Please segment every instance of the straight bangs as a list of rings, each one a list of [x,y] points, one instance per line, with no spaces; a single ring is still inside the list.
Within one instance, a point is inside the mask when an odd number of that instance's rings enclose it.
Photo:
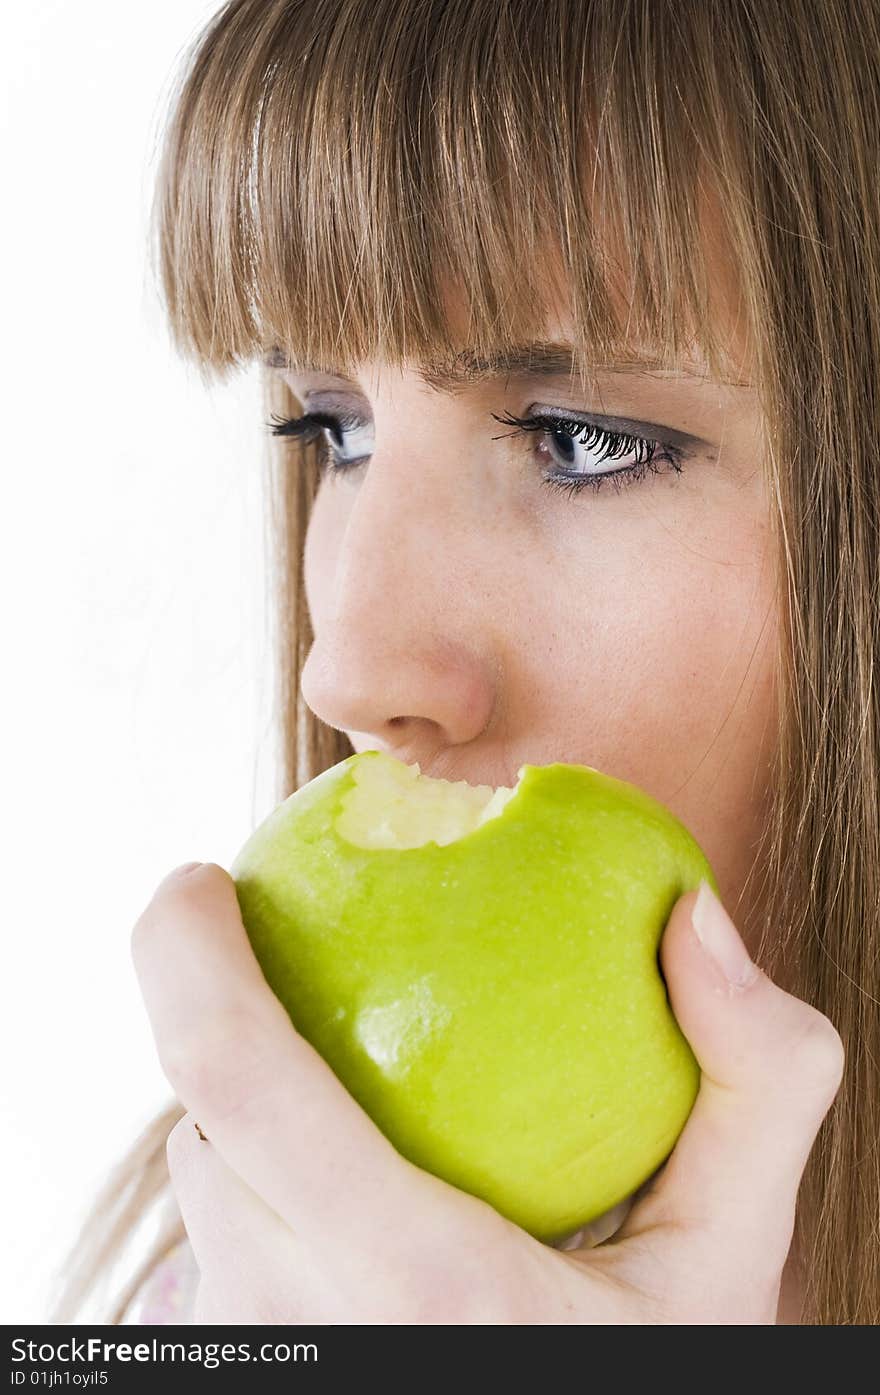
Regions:
[[[154,251],[174,345],[211,380],[256,357],[351,375],[362,361],[446,363],[465,349],[485,360],[528,342],[560,303],[575,323],[571,341],[584,379],[593,365],[650,358],[661,369],[699,361],[713,378],[737,381],[752,356],[752,306],[761,303],[751,225],[743,216],[752,74],[739,29],[728,30],[714,6],[517,0],[230,0],[187,52],[177,82],[156,185]]]

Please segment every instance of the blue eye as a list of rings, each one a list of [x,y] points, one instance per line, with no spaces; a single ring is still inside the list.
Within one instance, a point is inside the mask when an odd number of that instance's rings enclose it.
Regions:
[[[631,433],[615,431],[592,422],[546,413],[537,413],[524,417],[491,413],[494,420],[516,427],[507,437],[534,431],[550,439],[551,459],[562,468],[542,472],[542,484],[574,493],[585,487],[597,490],[608,480],[614,480],[615,490],[644,478],[648,473],[657,474],[670,470],[682,473],[682,448]],[[369,424],[355,414],[310,412],[298,418],[274,417],[268,425],[274,436],[296,438],[306,443],[322,439],[323,445],[319,459],[319,467],[336,476],[369,460]],[[579,464],[578,446],[597,452],[592,465],[633,455],[633,463],[617,469],[574,468]],[[359,432],[364,436],[354,455],[342,454],[343,450]],[[562,461],[552,455],[552,451],[562,452]]]
[[[597,491],[607,480],[613,480],[616,492],[622,486],[638,482],[649,473],[658,474],[670,469],[680,474],[682,469],[680,448],[631,433],[611,430],[596,423],[538,412],[524,418],[508,414],[501,416],[492,413],[495,420],[517,428],[506,435],[514,436],[529,432],[537,432],[552,438],[552,448],[563,453],[562,470],[543,472],[542,483],[574,494],[586,486]],[[636,457],[633,464],[612,470],[576,469],[578,463],[577,444],[597,453],[593,464],[630,455]]]

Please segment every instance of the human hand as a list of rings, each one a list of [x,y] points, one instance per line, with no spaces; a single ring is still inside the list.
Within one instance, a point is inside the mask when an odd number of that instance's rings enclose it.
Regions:
[[[289,1019],[263,977],[242,924],[233,881],[221,867],[211,863],[181,867],[162,882],[132,931],[132,953],[164,1073],[188,1112],[167,1139],[171,1180],[200,1272],[195,1322],[229,1324],[774,1324],[782,1272],[791,1243],[796,1196],[806,1159],[841,1080],[844,1048],[825,1016],[774,985],[750,960],[726,912],[711,897],[700,943],[690,920],[697,893],[679,898],[663,934],[661,960],[673,1011],[702,1068],[698,1100],[669,1160],[637,1197],[621,1229],[604,1246],[563,1251],[539,1243],[488,1205],[410,1164],[391,1145]]]

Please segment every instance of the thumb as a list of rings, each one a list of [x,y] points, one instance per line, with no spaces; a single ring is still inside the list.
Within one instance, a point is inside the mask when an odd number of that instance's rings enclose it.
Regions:
[[[662,937],[661,962],[673,1012],[702,1069],[698,1098],[670,1159],[644,1197],[634,1206],[618,1239],[665,1225],[711,1240],[733,1261],[734,1254],[762,1256],[782,1269],[791,1242],[797,1189],[818,1129],[839,1088],[843,1067],[843,1045],[834,1027],[819,1011],[779,988],[752,962],[734,925],[707,883],[698,890],[678,900]]]

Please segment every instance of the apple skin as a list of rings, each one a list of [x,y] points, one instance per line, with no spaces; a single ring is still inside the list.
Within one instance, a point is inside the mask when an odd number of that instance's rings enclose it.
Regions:
[[[703,879],[719,892],[710,864],[683,824],[640,788],[583,765],[521,766],[519,788],[499,815],[453,843],[402,849],[361,849],[333,828],[357,762],[391,757],[365,750],[326,770],[279,805],[249,838],[231,868],[244,923],[262,973],[294,1023],[400,1153],[416,1165],[482,1199],[539,1240],[554,1244],[627,1198],[670,1154],[698,1093],[699,1067],[672,1014],[657,958],[659,941],[675,901]]]

